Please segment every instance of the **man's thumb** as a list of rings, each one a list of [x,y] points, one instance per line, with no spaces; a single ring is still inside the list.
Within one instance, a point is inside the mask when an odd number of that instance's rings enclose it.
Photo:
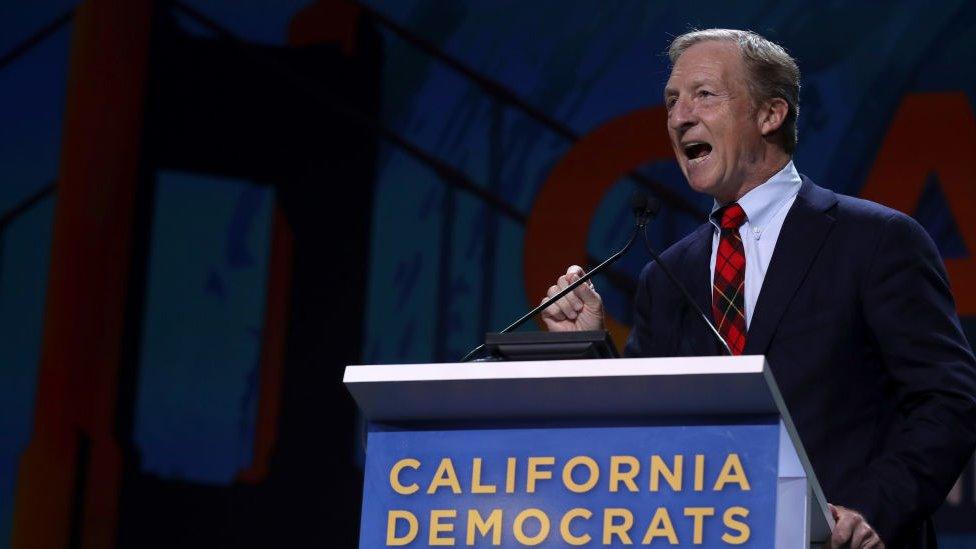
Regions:
[[[581,299],[585,306],[595,310],[598,309],[602,309],[602,300],[592,284],[588,281],[577,288],[577,294]]]

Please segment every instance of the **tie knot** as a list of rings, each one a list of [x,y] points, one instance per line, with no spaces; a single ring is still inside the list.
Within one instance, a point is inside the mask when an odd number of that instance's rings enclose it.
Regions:
[[[738,203],[733,203],[724,207],[717,212],[720,222],[720,227],[724,230],[736,230],[743,225],[747,219],[745,212]]]

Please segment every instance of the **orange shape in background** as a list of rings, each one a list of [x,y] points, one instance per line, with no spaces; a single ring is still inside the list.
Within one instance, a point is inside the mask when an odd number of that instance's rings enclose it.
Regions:
[[[929,174],[937,173],[943,193],[968,251],[976,250],[976,178],[973,174],[972,156],[976,151],[976,119],[967,96],[961,92],[909,94],[905,97],[893,119],[867,182],[861,193],[862,197],[881,203],[911,215],[915,213]],[[976,293],[972,284],[976,279],[976,261],[970,257],[944,260],[960,316],[976,315]]]
[[[604,123],[578,141],[554,167],[536,197],[526,225],[524,252],[525,283],[530,306],[536,306],[557,278],[572,264],[587,265],[586,242],[592,221],[601,199],[618,180],[629,172],[652,161],[673,159],[673,153],[666,131],[666,113],[662,105],[628,113]],[[630,328],[608,316],[607,325],[618,348],[622,348]]]

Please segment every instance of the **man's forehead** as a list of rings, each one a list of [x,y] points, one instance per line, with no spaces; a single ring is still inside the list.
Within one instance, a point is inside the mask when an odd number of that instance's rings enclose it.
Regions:
[[[718,40],[701,42],[693,45],[683,52],[674,63],[665,88],[666,92],[674,88],[676,84],[696,84],[723,79],[729,72],[734,70],[741,65],[741,57],[736,43]]]

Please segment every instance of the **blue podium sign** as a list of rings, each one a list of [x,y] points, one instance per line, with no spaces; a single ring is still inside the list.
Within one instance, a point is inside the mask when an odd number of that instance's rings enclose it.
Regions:
[[[535,428],[395,431],[375,430],[369,433],[360,542],[362,548],[403,547],[626,547],[631,546],[774,547],[777,500],[777,474],[780,427],[776,418],[760,423],[722,425]]]

